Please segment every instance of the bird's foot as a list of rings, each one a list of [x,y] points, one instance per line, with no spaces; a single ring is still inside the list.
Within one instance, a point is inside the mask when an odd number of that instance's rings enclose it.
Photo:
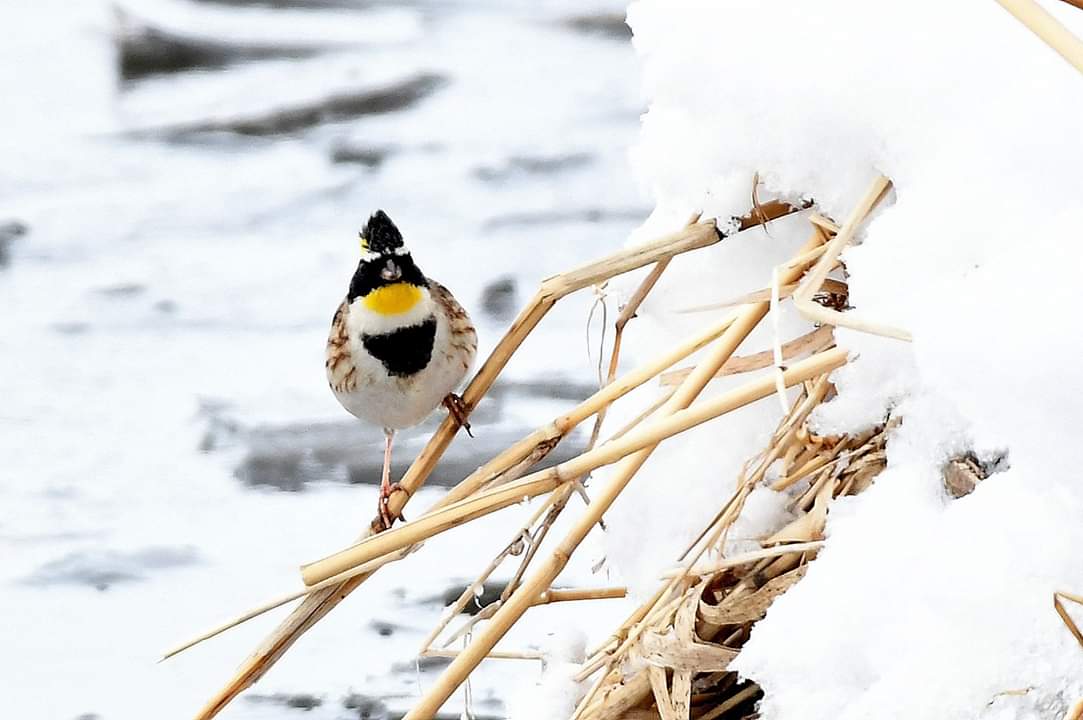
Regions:
[[[461,396],[454,393],[450,393],[444,398],[443,403],[449,413],[465,430],[470,437],[474,437],[471,431],[471,426],[467,419],[467,412],[465,404]]]
[[[397,481],[381,487],[378,502],[378,510],[380,518],[385,528],[390,529],[396,519],[407,520],[401,512],[393,516],[389,504],[390,497],[397,491],[408,492]]]

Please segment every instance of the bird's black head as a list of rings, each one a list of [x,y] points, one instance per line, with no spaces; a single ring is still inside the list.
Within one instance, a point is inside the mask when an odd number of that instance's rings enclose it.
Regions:
[[[362,228],[360,232],[361,245],[363,252],[379,254],[390,254],[405,250],[402,234],[387,214],[382,210],[377,210],[369,219]]]
[[[355,298],[369,296],[373,291],[390,286],[411,286],[419,288],[427,287],[428,281],[414,262],[398,228],[384,211],[378,209],[361,228],[360,235],[362,256],[349,288],[348,301],[352,302]],[[381,293],[381,295],[390,297],[395,294]]]

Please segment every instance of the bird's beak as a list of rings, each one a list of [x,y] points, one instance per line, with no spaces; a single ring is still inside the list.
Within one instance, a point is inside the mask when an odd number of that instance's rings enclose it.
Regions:
[[[388,259],[385,266],[381,269],[380,274],[381,278],[386,281],[395,281],[401,278],[402,273],[401,269],[393,259]]]

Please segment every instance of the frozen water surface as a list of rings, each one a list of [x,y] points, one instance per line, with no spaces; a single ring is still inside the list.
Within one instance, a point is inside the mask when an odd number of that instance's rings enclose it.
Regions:
[[[236,58],[122,78],[110,4],[20,0],[0,6],[0,86],[6,99],[0,151],[0,227],[16,220],[27,228],[0,238],[0,599],[0,715],[30,719],[188,717],[216,690],[283,612],[261,619],[165,664],[154,664],[162,649],[298,583],[297,567],[352,540],[374,511],[378,443],[338,407],[325,385],[322,354],[328,322],[357,260],[357,227],[380,206],[399,222],[422,268],[452,288],[474,315],[486,353],[507,323],[508,310],[484,311],[493,292],[515,307],[530,297],[541,278],[612,250],[648,212],[625,162],[641,111],[634,55],[620,28],[623,9],[610,3],[289,3],[125,2],[128,18],[204,48],[303,45],[317,50],[299,57]],[[227,718],[344,718],[405,708],[438,670],[409,671],[415,648],[441,612],[441,592],[480,570],[526,508],[438,541],[402,567],[389,567],[307,635],[256,688],[221,714]],[[560,307],[512,365],[502,393],[478,409],[478,440],[459,439],[438,479],[449,482],[488,458],[488,454],[589,391],[592,379],[582,338],[591,296]],[[537,668],[494,663],[481,672],[473,687],[478,716],[500,715],[510,682],[530,679]],[[562,623],[560,608],[534,612],[533,638]],[[401,444],[398,463],[419,447],[424,429]],[[567,582],[598,582],[584,567],[572,567]],[[424,490],[414,506],[432,503],[442,490]],[[507,642],[517,648],[532,640],[521,633]],[[548,352],[554,339],[573,352]]]

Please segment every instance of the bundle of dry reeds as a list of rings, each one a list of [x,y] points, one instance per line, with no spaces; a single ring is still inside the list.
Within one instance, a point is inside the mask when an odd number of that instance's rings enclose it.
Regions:
[[[715,718],[756,695],[723,670],[767,602],[800,577],[800,565],[818,549],[827,504],[834,496],[861,491],[883,464],[883,429],[854,438],[820,438],[804,425],[813,408],[830,396],[829,373],[847,362],[846,354],[835,346],[829,325],[843,324],[894,337],[907,337],[903,331],[878,326],[834,308],[845,307],[845,283],[827,277],[869,213],[888,192],[890,181],[879,176],[842,226],[812,213],[810,237],[794,258],[774,269],[762,292],[738,299],[726,316],[639,368],[617,377],[621,334],[674,256],[719,242],[722,238],[803,209],[777,201],[756,205],[745,217],[731,219],[720,232],[718,223],[697,218],[674,234],[546,280],[463,394],[467,413],[477,405],[519,345],[560,297],[646,265],[654,265],[618,317],[607,382],[591,397],[506,449],[459,483],[433,507],[410,522],[388,529],[377,517],[356,544],[302,567],[304,589],[250,612],[169,653],[178,652],[287,601],[304,599],[197,717],[210,718],[272,666],[302,634],[383,565],[404,559],[431,537],[463,523],[520,503],[526,496],[545,498],[428,637],[421,653],[454,656],[452,663],[406,718],[431,718],[485,657],[537,657],[537,653],[493,653],[494,646],[530,607],[543,603],[605,599],[624,595],[623,587],[560,591],[550,586],[582,542],[661,442],[742,406],[800,387],[799,400],[790,406],[771,443],[737,484],[737,490],[656,594],[586,663],[581,678],[598,677],[576,714],[610,718],[648,702],[653,688],[657,711],[665,718],[686,717],[710,698]],[[704,569],[694,564],[722,545],[747,496],[778,460],[785,470],[772,484],[777,490],[808,482],[793,502],[802,518],[763,543],[763,550]],[[735,356],[739,344],[786,298],[824,328],[753,355]],[[424,481],[460,426],[448,416],[399,483],[403,490],[390,497],[391,514],[396,516]],[[661,399],[603,442],[599,442],[601,422],[609,405],[635,388],[658,377],[662,388]],[[441,640],[455,614],[499,565],[513,557],[519,564],[501,598]],[[545,554],[540,551],[543,540],[591,471],[604,465],[616,466],[605,484],[591,488],[590,501],[565,537]],[[596,419],[588,448],[576,457],[542,471],[524,474],[575,428],[592,416]],[[697,399],[713,378],[774,367],[710,401]],[[646,658],[651,669],[619,682],[618,669],[634,654]],[[669,370],[697,351],[707,350],[693,368]],[[450,650],[450,643],[469,634],[470,640],[461,651]],[[698,689],[694,700],[689,693],[694,679]]]

